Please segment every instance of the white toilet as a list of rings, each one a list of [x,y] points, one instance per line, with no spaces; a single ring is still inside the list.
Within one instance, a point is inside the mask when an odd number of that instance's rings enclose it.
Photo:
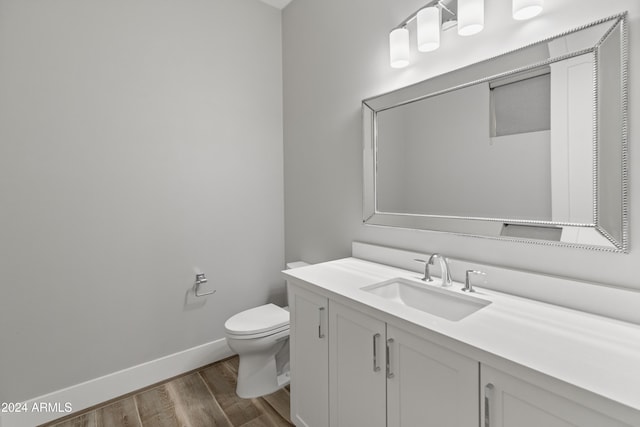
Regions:
[[[279,307],[273,304],[268,304],[243,311],[229,318],[225,323],[226,338],[228,346],[239,355],[239,366],[236,393],[240,398],[252,398],[272,393],[289,384],[289,313],[287,309]],[[301,262],[287,264],[287,268],[293,268],[309,264]]]

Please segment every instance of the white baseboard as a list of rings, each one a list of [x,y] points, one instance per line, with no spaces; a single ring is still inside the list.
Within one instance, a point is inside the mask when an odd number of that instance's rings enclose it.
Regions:
[[[211,363],[221,360],[234,354],[229,348],[224,338],[195,347],[97,378],[26,401],[24,404],[27,412],[0,413],[0,427],[31,427],[57,419],[131,392]],[[42,404],[47,404],[50,408],[43,408],[43,412],[36,410]],[[65,406],[68,402],[71,407],[71,412],[65,412]]]

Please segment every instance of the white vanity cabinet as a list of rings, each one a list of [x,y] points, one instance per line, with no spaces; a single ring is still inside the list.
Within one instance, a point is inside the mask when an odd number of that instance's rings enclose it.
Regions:
[[[425,340],[358,310],[289,283],[289,301],[291,313],[291,414],[293,422],[299,427],[358,427],[413,426],[456,427],[477,424],[479,418],[478,401],[478,363]]]
[[[300,427],[640,427],[640,413],[634,405],[624,405],[624,399],[640,390],[637,382],[630,380],[606,363],[626,366],[631,378],[636,378],[640,370],[624,351],[632,353],[636,341],[625,341],[619,337],[636,337],[635,327],[617,324],[617,341],[607,341],[602,332],[611,323],[563,310],[556,311],[520,300],[492,295],[493,302],[471,321],[446,331],[451,322],[429,319],[429,325],[409,320],[410,311],[393,313],[390,305],[377,307],[374,300],[358,300],[360,289],[368,283],[363,279],[351,294],[344,287],[359,276],[354,273],[338,285],[332,285],[343,272],[343,264],[320,286],[315,286],[316,270],[312,270],[307,281],[288,280],[289,302],[291,309],[291,420]],[[578,340],[566,333],[554,335],[553,328],[526,327],[513,321],[510,325],[525,334],[521,340],[503,323],[514,314],[528,311],[534,319],[545,319],[544,313],[581,332]],[[521,353],[519,358],[512,359],[498,352],[486,350],[467,341],[483,334],[480,344],[489,347],[492,339],[496,348],[505,349],[502,334],[510,334],[509,343]],[[563,363],[558,375],[536,369],[529,362],[543,358],[549,363]],[[573,344],[584,351],[566,353],[572,363],[565,365],[558,347],[571,338]],[[588,340],[580,322],[591,322],[599,331],[597,346]],[[618,343],[623,352],[611,352],[611,360],[601,356],[601,343]],[[577,386],[585,376],[590,383],[602,384],[598,393],[590,387]],[[622,399],[607,398],[606,390],[614,390]],[[551,358],[545,356],[544,345],[558,354]],[[521,346],[529,346],[530,353],[523,354]],[[606,371],[615,375],[603,377]],[[565,380],[573,375],[574,382]]]
[[[329,356],[330,426],[335,427],[409,427],[413,426],[436,427],[457,427],[477,424],[479,418],[478,407],[478,362],[469,359],[345,305],[330,301],[329,332]]]
[[[637,412],[582,390],[576,390],[547,376],[523,370],[515,375],[511,375],[487,365],[483,364],[481,368],[481,394],[482,402],[481,409],[482,427],[609,427],[625,427],[640,426]]]
[[[386,390],[385,323],[381,321],[340,304],[330,300],[329,325],[329,363],[330,423],[331,427],[355,427],[359,426],[374,427],[386,427]]]
[[[476,426],[479,418],[478,389],[479,363],[473,360],[407,332],[399,328],[387,323],[387,339],[389,350],[389,377],[387,383],[387,418],[389,427],[408,427],[412,426],[443,427]]]
[[[297,427],[325,427],[329,426],[328,355],[328,302],[327,298],[300,288],[288,286],[288,295],[291,319],[290,326],[290,338],[291,398],[291,419]]]

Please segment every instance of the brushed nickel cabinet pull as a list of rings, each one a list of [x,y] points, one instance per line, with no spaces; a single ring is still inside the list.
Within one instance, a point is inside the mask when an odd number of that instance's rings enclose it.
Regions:
[[[390,379],[394,378],[394,374],[391,370],[390,355],[390,347],[393,343],[395,339],[391,338],[386,340],[386,370],[387,378]]]
[[[484,389],[484,408],[485,412],[484,421],[484,427],[491,427],[491,413],[490,409],[491,405],[490,396],[494,388],[494,384],[488,383]]]
[[[373,337],[373,371],[378,373],[381,369],[379,365],[378,364],[377,355],[378,341],[381,335],[377,332]]]
[[[326,307],[319,307],[319,317],[318,334],[318,338],[321,339],[325,338],[325,335],[322,330],[323,319],[323,315],[325,308]]]

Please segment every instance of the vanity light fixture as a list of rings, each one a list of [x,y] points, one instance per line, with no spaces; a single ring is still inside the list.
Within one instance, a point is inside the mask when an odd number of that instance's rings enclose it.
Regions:
[[[410,44],[409,25],[416,20],[415,28],[417,33],[417,49],[421,52],[429,52],[439,48],[441,32],[457,26],[459,36],[467,36],[476,34],[484,29],[484,0],[432,0],[404,20],[389,33],[390,52],[390,64],[392,68],[404,68],[410,64]],[[533,18],[542,12],[544,0],[512,0],[512,7],[513,19],[522,20]]]
[[[417,38],[417,47],[420,52],[428,52],[439,48],[440,44],[440,36],[441,28],[446,30],[454,25],[456,21],[455,4],[457,0],[432,0],[422,8],[412,14],[392,30],[389,36],[390,46],[390,63],[392,68],[401,68],[406,67],[409,63],[410,46],[408,25],[416,20]],[[451,4],[454,10],[448,8]]]
[[[458,34],[462,36],[467,36],[479,33],[484,29],[484,0],[458,0]]]
[[[428,52],[438,49],[440,45],[440,24],[441,20],[440,15],[440,8],[437,6],[432,6],[421,9],[417,14],[417,47],[420,52]]]
[[[512,10],[513,18],[517,20],[524,20],[532,18],[536,16],[542,12],[544,0],[513,0],[512,6]]]
[[[405,68],[409,63],[410,48],[409,41],[409,31],[404,25],[403,27],[394,29],[389,35],[390,47],[390,65],[394,68]]]

